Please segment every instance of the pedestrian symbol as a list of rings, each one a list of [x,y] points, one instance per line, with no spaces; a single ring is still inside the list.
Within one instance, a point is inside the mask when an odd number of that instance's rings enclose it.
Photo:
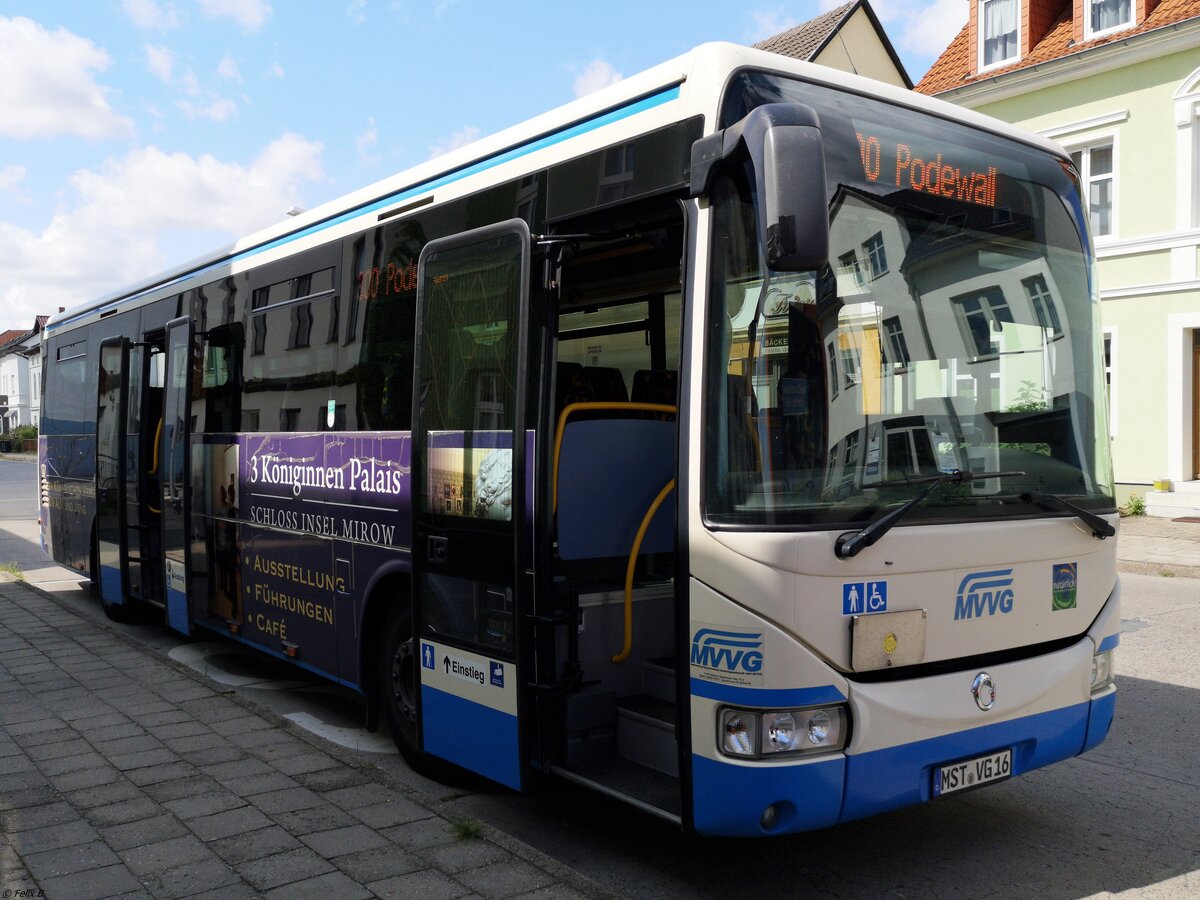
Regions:
[[[868,582],[843,583],[843,615],[858,615],[883,612],[887,611],[887,581],[882,581]]]
[[[422,667],[428,669],[435,669],[435,657],[433,644],[423,642],[421,646],[422,648]]]

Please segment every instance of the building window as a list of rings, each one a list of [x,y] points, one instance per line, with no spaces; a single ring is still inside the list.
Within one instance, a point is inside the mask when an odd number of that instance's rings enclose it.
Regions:
[[[834,347],[834,342],[827,343],[827,355],[830,378],[829,382],[831,389],[832,398],[837,398],[839,391],[837,356]]]
[[[838,257],[839,263],[838,273],[842,282],[838,290],[844,293],[852,292],[853,288],[863,288],[865,283],[862,270],[856,253],[852,250]]]
[[[876,279],[887,273],[888,269],[886,254],[881,231],[877,233],[862,244],[864,255],[867,260],[872,279]]]
[[[1051,331],[1053,336],[1058,337],[1062,335],[1060,320],[1054,302],[1044,278],[1040,274],[1022,280],[1032,305],[1040,327]]]
[[[1086,37],[1090,38],[1108,32],[1124,28],[1133,24],[1133,3],[1129,0],[1087,0],[1088,12],[1086,20],[1087,24],[1087,32]]]
[[[858,348],[848,343],[841,346],[840,353],[844,379],[844,387],[848,389],[859,383],[860,379],[860,370]]]
[[[995,67],[1018,57],[1018,17],[1019,7],[1018,0],[982,0],[980,5],[981,27],[980,69]]]
[[[295,306],[292,311],[292,325],[289,337],[288,349],[306,348],[310,346],[310,338],[313,322],[313,317],[310,303],[302,303]]]
[[[884,326],[890,350],[892,363],[897,367],[906,368],[911,363],[911,359],[899,316],[895,316],[884,320]]]
[[[1004,323],[1013,323],[1012,313],[999,286],[992,286],[971,294],[960,295],[951,299],[969,350],[973,349],[976,356],[996,355],[999,351],[999,343],[992,337],[1001,331]]]
[[[1113,147],[1112,142],[1074,150],[1071,157],[1079,171],[1089,213],[1089,224],[1094,237],[1113,235]]]

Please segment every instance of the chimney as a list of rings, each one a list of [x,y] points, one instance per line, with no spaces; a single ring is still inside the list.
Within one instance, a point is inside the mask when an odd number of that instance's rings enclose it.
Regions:
[[[66,311],[64,306],[60,306],[58,309],[58,313],[62,313]]]

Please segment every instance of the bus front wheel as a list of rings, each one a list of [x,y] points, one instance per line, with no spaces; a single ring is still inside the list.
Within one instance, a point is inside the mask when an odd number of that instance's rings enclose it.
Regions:
[[[377,669],[381,707],[398,749],[411,765],[421,758],[417,740],[417,713],[416,700],[417,680],[415,646],[410,613],[395,613],[388,620],[382,634]]]

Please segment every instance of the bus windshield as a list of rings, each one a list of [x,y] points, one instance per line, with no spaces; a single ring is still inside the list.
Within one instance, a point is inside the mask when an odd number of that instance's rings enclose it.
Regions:
[[[1067,163],[1013,140],[853,94],[751,71],[735,77],[725,99],[722,128],[764,103],[801,102],[818,111],[824,140],[830,231],[830,264],[818,272],[785,273],[766,270],[750,165],[725,171],[714,183],[705,408],[705,517],[710,525],[839,527],[864,522],[921,491],[928,476],[951,472],[1018,472],[1016,476],[967,480],[939,488],[905,518],[906,524],[1046,514],[1029,496],[1049,492],[1091,510],[1114,507],[1099,306],[1077,181]]]

